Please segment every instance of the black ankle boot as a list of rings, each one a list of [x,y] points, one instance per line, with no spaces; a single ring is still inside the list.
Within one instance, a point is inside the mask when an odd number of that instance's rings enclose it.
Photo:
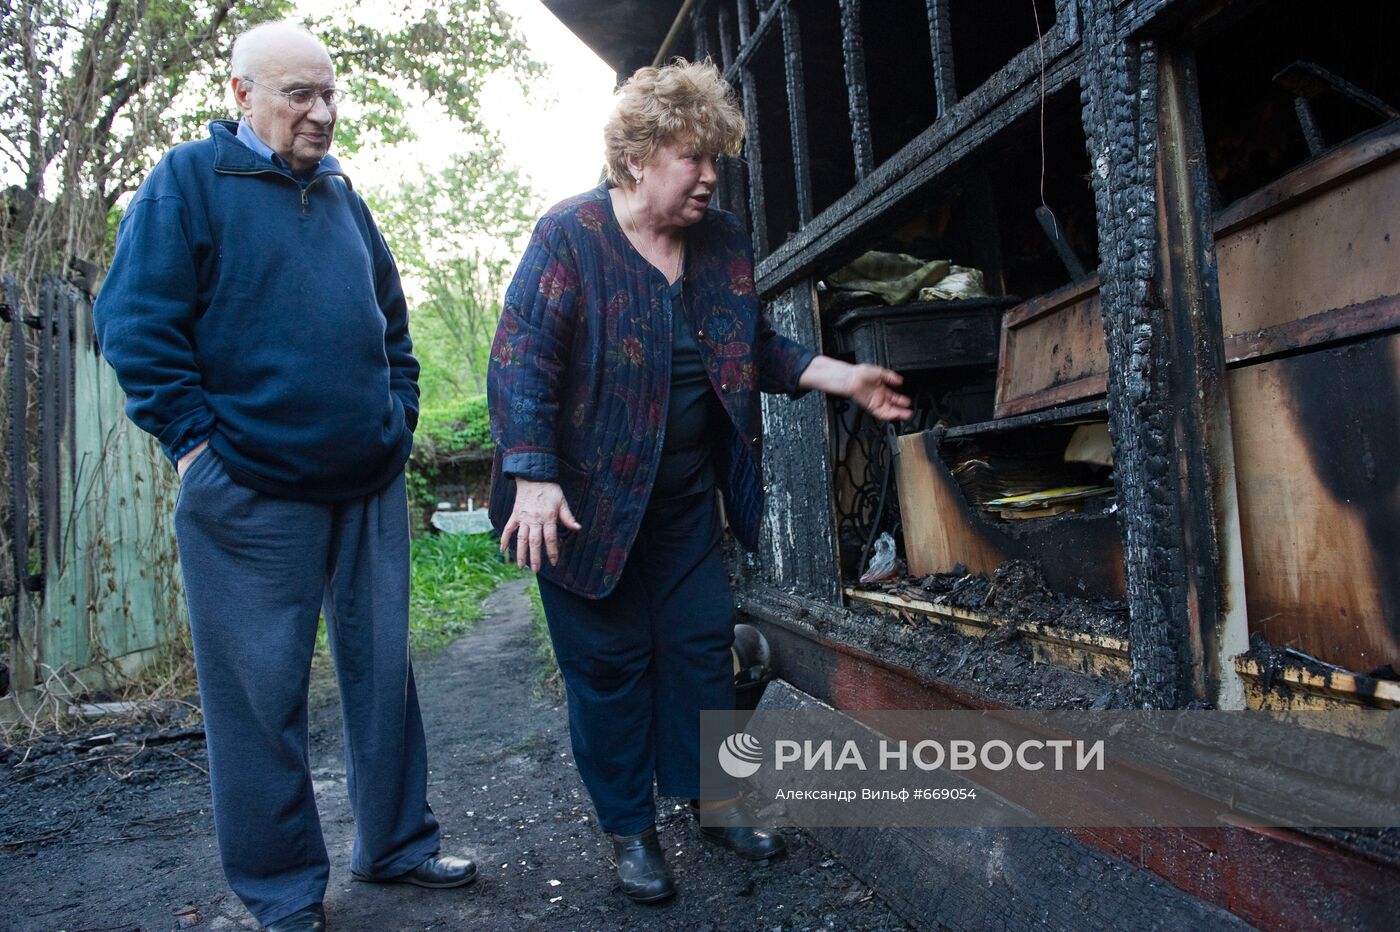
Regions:
[[[648,903],[666,899],[675,893],[674,885],[665,861],[655,828],[651,827],[642,833],[622,839],[612,835],[619,880],[623,891],[628,897],[637,902]]]
[[[713,823],[707,826],[700,823],[700,808],[693,806],[692,811],[702,836],[708,840],[725,846],[741,857],[751,860],[762,860],[784,854],[787,845],[781,835],[771,829],[757,828],[744,824],[749,820],[737,802],[731,802],[711,809],[706,807],[706,821]]]

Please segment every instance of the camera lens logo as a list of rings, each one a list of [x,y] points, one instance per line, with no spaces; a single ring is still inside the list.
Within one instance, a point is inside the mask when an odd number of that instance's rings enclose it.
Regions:
[[[762,747],[759,741],[747,733],[740,732],[732,735],[725,740],[718,751],[719,763],[726,774],[737,779],[749,778],[759,770],[762,760]]]

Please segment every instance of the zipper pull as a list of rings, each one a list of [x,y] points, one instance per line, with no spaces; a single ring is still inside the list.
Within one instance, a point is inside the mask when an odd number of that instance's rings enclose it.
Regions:
[[[300,187],[300,195],[302,211],[301,212],[304,217],[309,215],[309,197],[308,195],[309,185],[304,185]]]

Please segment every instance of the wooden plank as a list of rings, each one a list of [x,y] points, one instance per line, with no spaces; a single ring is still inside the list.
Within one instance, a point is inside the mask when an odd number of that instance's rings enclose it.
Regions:
[[[1267,670],[1255,660],[1241,657],[1235,659],[1236,670],[1246,679],[1250,708],[1320,710],[1354,709],[1358,707],[1400,709],[1400,683],[1340,671],[1325,675],[1297,667],[1289,666],[1276,670]],[[1273,684],[1287,684],[1288,688],[1280,688]]]
[[[977,521],[948,471],[939,458],[930,455],[922,435],[910,434],[899,437],[899,455],[896,460],[896,484],[903,523],[904,550],[910,574],[916,576],[947,572],[960,562],[971,572],[990,576],[1009,556],[988,535],[977,532]]]
[[[1306,162],[1265,186],[1228,206],[1217,214],[1215,224],[1217,238],[1229,237],[1244,227],[1257,225],[1275,214],[1291,208],[1301,202],[1315,198],[1338,186],[1350,182],[1357,174],[1371,174],[1387,167],[1400,157],[1400,121],[1391,121],[1354,141]]]
[[[1081,283],[1076,283],[1031,300],[1006,313],[1002,322],[1002,352],[998,368],[994,413],[997,419],[1100,395],[1106,392],[1109,367],[1097,277]]]
[[[1070,424],[1087,421],[1104,421],[1106,417],[1106,401],[1099,399],[1049,410],[949,428],[944,431],[944,436],[947,440],[1007,432],[1025,427],[1052,424]]]
[[[1250,629],[1276,645],[1291,645],[1322,660],[1363,672],[1400,660],[1400,525],[1395,488],[1400,480],[1400,334],[1343,347],[1288,357],[1232,370],[1229,378]]]
[[[1296,348],[1318,340],[1354,335],[1367,325],[1396,326],[1400,296],[1400,159],[1392,158],[1355,166],[1322,184],[1311,173],[1293,172],[1289,197],[1235,225],[1216,242],[1223,329],[1234,344],[1234,357],[1245,358],[1241,350],[1255,342],[1254,355],[1269,350]],[[1300,190],[1299,175],[1319,186]],[[1388,138],[1400,153],[1400,132]],[[1357,309],[1338,321],[1338,311]],[[1272,336],[1262,339],[1258,332],[1268,331]]]
[[[809,151],[807,124],[807,105],[798,12],[787,4],[782,11],[782,39],[785,77],[794,171],[795,197],[799,230],[811,220],[812,208],[811,155]]]
[[[1156,220],[1159,230],[1157,263],[1170,331],[1168,408],[1177,461],[1177,488],[1171,504],[1182,527],[1180,549],[1187,571],[1183,577],[1189,641],[1180,647],[1190,660],[1193,695],[1223,708],[1241,708],[1244,691],[1230,659],[1248,648],[1240,535],[1235,502],[1231,427],[1212,226],[1212,181],[1200,154],[1205,148],[1196,62],[1191,51],[1172,48],[1160,55],[1156,184]]]
[[[1022,638],[1030,645],[1033,659],[1090,675],[1125,682],[1130,674],[1126,639],[1062,629],[1046,624],[1006,619],[993,614],[937,604],[915,598],[908,599],[884,593],[846,588],[845,594],[848,601],[867,605],[875,609],[907,620],[915,618],[947,626],[965,636],[982,637],[1010,626],[1021,633]]]
[[[1215,250],[1226,361],[1233,364],[1400,327],[1400,236],[1391,232],[1400,230],[1400,129],[1392,127],[1304,166],[1217,216]],[[995,416],[1003,418],[1104,393],[1107,383],[1107,349],[1098,341],[1102,320],[1096,280],[1065,287],[1026,302],[1004,315]]]
[[[1224,341],[1227,361],[1232,364],[1264,359],[1309,346],[1319,346],[1370,334],[1400,329],[1400,294],[1392,294],[1346,307],[1323,311],[1306,317],[1268,327],[1227,336]]]
[[[830,426],[825,400],[819,392],[795,401],[781,395],[763,395],[762,402],[766,455],[763,460],[765,489],[765,533],[759,559],[771,582],[838,602],[841,576],[837,554],[833,478],[830,462]],[[814,289],[809,281],[794,286],[768,305],[768,316],[776,330],[808,346],[821,348]]]

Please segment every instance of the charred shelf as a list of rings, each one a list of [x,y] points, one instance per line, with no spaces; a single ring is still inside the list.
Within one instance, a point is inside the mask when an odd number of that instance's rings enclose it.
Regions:
[[[943,435],[946,439],[953,440],[982,435],[1006,432],[1025,428],[1055,424],[1068,424],[1079,420],[1092,421],[1104,420],[1107,413],[1106,399],[1097,399],[1082,403],[989,421],[944,429]]]

